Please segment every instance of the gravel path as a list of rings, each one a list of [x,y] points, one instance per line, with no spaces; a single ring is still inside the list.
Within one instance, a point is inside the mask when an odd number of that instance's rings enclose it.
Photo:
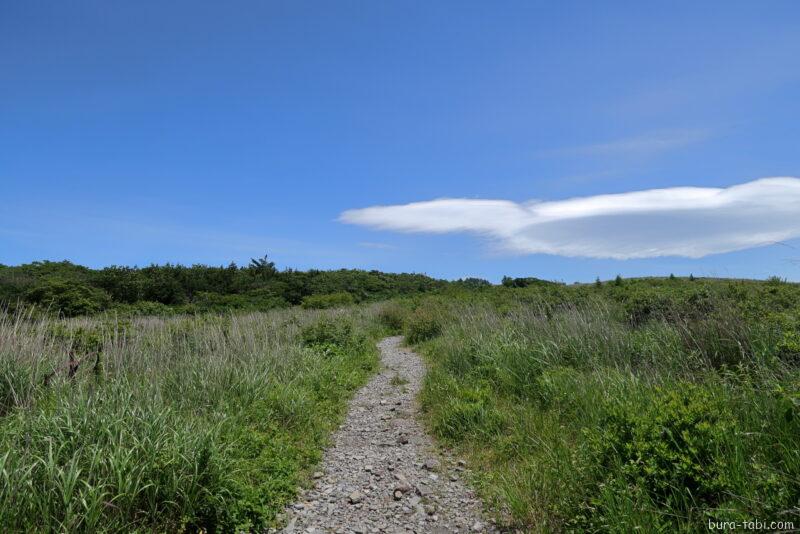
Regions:
[[[288,523],[283,533],[333,532],[340,533],[404,533],[497,532],[495,526],[481,517],[482,504],[461,479],[467,473],[465,463],[441,456],[415,417],[418,409],[415,400],[425,373],[425,367],[419,356],[400,345],[402,337],[391,337],[379,342],[384,369],[355,395],[345,422],[337,432],[318,472],[314,473],[315,484],[287,511]]]

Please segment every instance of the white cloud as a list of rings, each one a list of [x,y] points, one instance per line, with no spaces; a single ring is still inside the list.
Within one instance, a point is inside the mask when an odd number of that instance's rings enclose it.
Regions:
[[[749,248],[800,237],[800,178],[785,177],[761,179],[727,188],[680,187],[585,197],[546,202],[534,201],[522,204],[504,200],[444,199],[393,206],[379,206],[345,211],[339,218],[342,222],[393,231],[436,233],[469,232],[485,236],[505,250],[523,254],[541,253],[568,256],[623,259],[668,256],[698,257]]]
[[[707,140],[712,135],[708,129],[686,129],[682,130],[667,130],[647,133],[632,137],[600,143],[543,150],[536,153],[543,157],[556,157],[565,156],[569,157],[582,156],[651,156]]]

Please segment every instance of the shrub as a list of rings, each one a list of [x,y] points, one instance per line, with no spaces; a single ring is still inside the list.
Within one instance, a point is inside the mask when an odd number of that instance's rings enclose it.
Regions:
[[[544,287],[552,285],[556,285],[559,283],[532,277],[515,278],[504,276],[500,284],[505,287],[516,288],[523,288],[531,286],[535,286]]]
[[[105,309],[110,305],[111,299],[105,291],[85,285],[79,282],[54,279],[49,279],[29,291],[26,295],[26,299],[30,302],[50,307],[54,310],[68,317],[93,314]]]
[[[783,332],[782,337],[777,344],[778,356],[785,361],[795,361],[800,360],[800,331],[796,330],[792,331],[787,331]]]
[[[637,402],[621,402],[611,406],[600,426],[600,432],[590,442],[595,455],[591,462],[598,471],[601,486],[613,485],[615,479],[620,476],[627,483],[618,487],[628,492],[628,485],[641,489],[656,503],[686,512],[687,504],[702,504],[713,507],[723,501],[728,488],[724,469],[725,449],[724,445],[730,434],[736,432],[736,422],[728,409],[714,398],[707,388],[687,383],[682,383],[668,389],[657,389],[653,398],[643,407]]]
[[[667,296],[660,293],[650,292],[638,292],[629,297],[625,303],[624,307],[626,316],[629,323],[633,326],[640,326],[653,318],[662,318],[668,314],[674,307],[673,301]]]
[[[704,288],[687,293],[667,292],[660,290],[632,290],[625,297],[624,309],[629,323],[633,326],[640,326],[652,319],[659,320],[666,320],[672,322],[702,319],[715,310],[715,304],[713,296]]]
[[[304,328],[301,333],[301,337],[304,345],[310,347],[329,345],[341,348],[346,347],[354,341],[354,331],[352,322],[344,319],[337,319],[325,318]]]
[[[170,306],[162,305],[168,310],[176,310],[183,313],[224,312],[232,310],[243,310],[264,311],[282,307],[286,307],[287,303],[281,298],[273,294],[268,290],[259,289],[240,294],[224,295],[211,292],[199,292],[194,295],[191,303],[178,306]]]
[[[442,329],[442,320],[441,313],[437,313],[437,310],[427,306],[419,307],[410,314],[404,328],[406,338],[409,343],[417,343],[431,339],[440,334]]]
[[[392,333],[398,334],[402,332],[408,315],[408,309],[397,303],[389,303],[381,308],[378,313],[378,320]]]
[[[340,292],[336,293],[311,295],[304,297],[302,301],[302,307],[306,309],[325,309],[341,307],[352,305],[356,302],[354,298],[349,292]]]
[[[159,302],[147,301],[139,301],[134,304],[120,307],[121,312],[133,315],[166,316],[175,315],[175,309]]]
[[[789,314],[782,314],[771,317],[771,322],[775,323],[779,331],[779,335],[776,347],[778,357],[787,362],[797,362],[800,358],[800,317],[793,317]]]

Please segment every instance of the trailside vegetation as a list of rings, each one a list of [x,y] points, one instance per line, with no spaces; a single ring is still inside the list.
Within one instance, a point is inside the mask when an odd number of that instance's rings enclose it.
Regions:
[[[376,333],[371,306],[323,312],[294,309],[251,314],[132,318],[125,320],[103,318],[57,319],[0,313],[0,529],[7,532],[259,532],[274,524],[280,512],[295,496],[309,466],[318,461],[327,438],[345,412],[349,397],[377,369]]]
[[[713,521],[800,521],[800,286],[775,277],[763,282],[695,278],[624,279],[571,286],[530,278],[507,278],[497,287],[477,278],[444,283],[424,276],[357,271],[279,271],[265,257],[245,267],[161,266],[93,270],[61,261],[0,268],[0,375],[0,525],[5,531],[218,532],[262,531],[278,523],[280,510],[293,499],[353,395],[379,364],[374,342],[385,333],[401,333],[426,356],[429,368],[420,400],[428,427],[435,436],[470,459],[478,488],[508,527],[545,532],[658,531],[695,532]]]
[[[401,332],[425,354],[430,366],[421,399],[427,422],[434,435],[472,459],[480,492],[500,510],[501,520],[513,527],[536,531],[619,532],[693,532],[705,529],[708,520],[800,522],[800,286],[775,278],[762,282],[672,277],[660,279],[622,279],[579,286],[511,282],[476,292],[453,288],[439,295],[404,299],[384,308],[377,316],[386,328]]]

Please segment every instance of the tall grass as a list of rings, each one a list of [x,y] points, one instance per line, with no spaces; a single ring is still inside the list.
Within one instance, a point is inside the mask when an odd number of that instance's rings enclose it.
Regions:
[[[623,303],[600,294],[592,296],[582,289],[575,297],[546,302],[504,294],[497,298],[444,299],[416,304],[418,308],[435,307],[442,334],[420,344],[431,365],[421,397],[432,432],[472,457],[478,467],[480,491],[500,508],[508,525],[536,531],[704,531],[708,519],[737,520],[756,519],[800,522],[800,375],[795,358],[780,352],[780,340],[786,335],[764,318],[742,313],[723,298],[701,314],[663,313],[633,323]]]
[[[317,460],[327,435],[344,411],[348,397],[376,367],[377,357],[369,333],[373,310],[362,308],[325,312],[292,310],[236,316],[119,319],[105,318],[56,321],[0,313],[0,528],[4,531],[214,531],[257,530],[273,522],[281,509],[294,495],[308,466]],[[335,329],[338,335],[322,344],[302,333],[313,330]]]

